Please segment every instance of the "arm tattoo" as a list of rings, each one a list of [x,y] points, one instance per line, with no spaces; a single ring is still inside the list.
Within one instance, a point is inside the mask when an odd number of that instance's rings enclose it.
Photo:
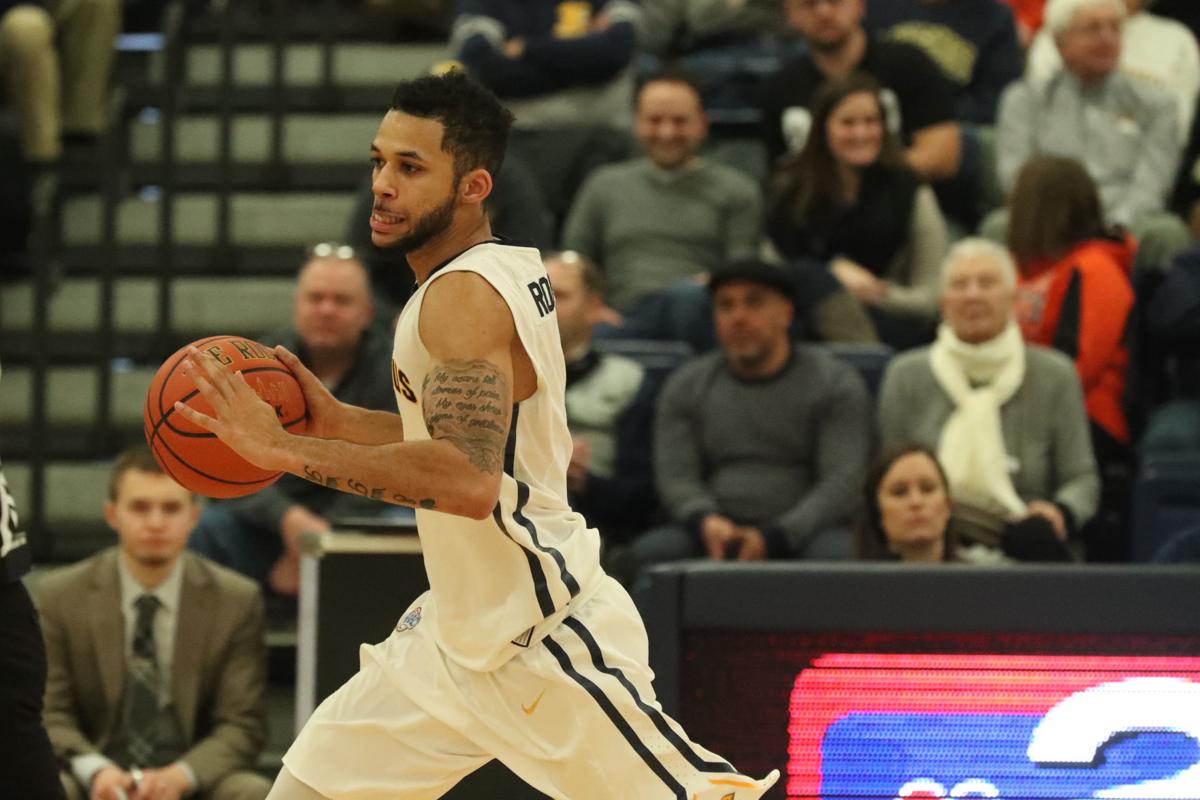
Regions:
[[[427,375],[422,388],[422,401],[425,422],[431,438],[447,440],[465,454],[476,468],[487,474],[499,473],[502,469],[508,432],[507,407],[511,396],[507,377],[492,363],[482,359],[449,361],[439,364]]]

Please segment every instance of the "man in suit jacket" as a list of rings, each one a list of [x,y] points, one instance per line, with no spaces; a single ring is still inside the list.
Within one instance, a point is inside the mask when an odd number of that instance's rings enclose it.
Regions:
[[[104,516],[119,538],[118,546],[45,576],[36,589],[49,661],[44,721],[57,756],[70,768],[61,775],[69,796],[91,800],[174,800],[186,796],[215,800],[262,800],[270,783],[252,771],[265,739],[264,689],[266,662],[262,600],[255,583],[183,549],[200,511],[195,497],[163,473],[147,449],[122,453],[114,467]]]

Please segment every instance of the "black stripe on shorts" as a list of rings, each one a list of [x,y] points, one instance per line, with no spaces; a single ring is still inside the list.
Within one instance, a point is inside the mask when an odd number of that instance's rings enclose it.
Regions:
[[[625,739],[648,767],[666,786],[678,800],[688,800],[685,787],[673,776],[642,741],[599,686],[575,669],[563,648],[549,636],[542,639],[547,648],[558,662],[566,674],[588,692]]]
[[[649,717],[655,727],[666,740],[673,745],[694,769],[701,772],[737,773],[736,769],[725,761],[707,761],[691,747],[689,742],[670,726],[662,712],[641,699],[633,685],[619,669],[605,665],[600,647],[595,639],[579,619],[567,616],[562,622],[578,635],[587,649],[594,667],[601,672],[615,678],[630,695],[639,709]]]

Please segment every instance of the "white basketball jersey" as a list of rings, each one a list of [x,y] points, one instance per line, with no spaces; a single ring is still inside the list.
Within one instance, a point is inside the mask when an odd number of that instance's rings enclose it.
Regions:
[[[397,322],[392,369],[406,441],[428,440],[420,389],[434,364],[418,333],[423,298],[430,285],[450,271],[476,272],[498,292],[510,309],[517,333],[537,375],[537,389],[531,397],[514,405],[498,503],[490,517],[482,521],[419,508],[415,511],[431,593],[422,614],[426,623],[433,625],[441,647],[454,661],[474,670],[491,670],[510,659],[560,622],[570,607],[591,595],[603,575],[599,565],[599,536],[567,502],[566,472],[572,449],[565,408],[565,368],[549,279],[536,249],[492,241],[471,247],[435,271],[413,294]]]

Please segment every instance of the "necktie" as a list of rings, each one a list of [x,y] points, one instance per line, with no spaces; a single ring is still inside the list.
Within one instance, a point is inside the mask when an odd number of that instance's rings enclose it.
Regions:
[[[135,602],[137,615],[129,665],[126,704],[126,726],[130,766],[151,764],[159,739],[161,676],[158,661],[153,626],[154,616],[160,605],[158,598],[150,594],[142,594]]]

